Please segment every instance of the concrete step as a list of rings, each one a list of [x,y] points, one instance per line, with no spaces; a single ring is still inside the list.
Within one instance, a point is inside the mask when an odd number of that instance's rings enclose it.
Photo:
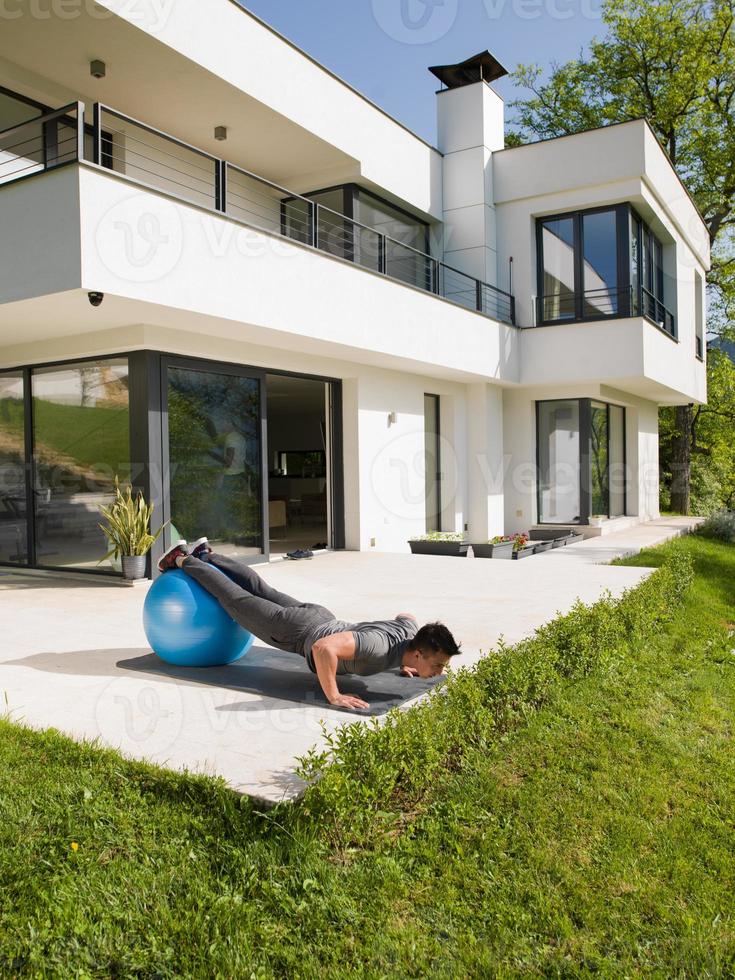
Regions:
[[[559,525],[534,525],[532,529],[547,531],[551,529],[558,530],[559,535],[569,532],[581,533],[586,539],[598,537],[627,530],[641,524],[641,519],[635,515],[603,520],[599,525],[581,525],[577,524]]]

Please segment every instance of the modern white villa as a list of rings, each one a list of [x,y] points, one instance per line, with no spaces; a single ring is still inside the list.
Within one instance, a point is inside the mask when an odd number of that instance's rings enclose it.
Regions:
[[[487,51],[459,65],[436,66],[437,145],[432,147],[232,0],[177,0],[169,5],[92,0],[74,5],[12,4],[0,26],[0,565],[115,575],[97,521],[117,478],[138,488],[155,504],[154,525],[169,522],[152,558],[174,537],[208,535],[223,550],[260,562],[298,546],[405,552],[408,538],[433,530],[464,532],[472,542],[545,524],[607,529],[658,517],[658,407],[706,400],[704,310],[709,251],[706,226],[645,120],[505,149],[503,103],[491,84],[507,72]]]

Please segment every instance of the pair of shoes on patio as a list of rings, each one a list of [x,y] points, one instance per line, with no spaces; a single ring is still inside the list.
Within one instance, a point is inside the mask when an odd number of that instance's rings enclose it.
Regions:
[[[309,549],[296,549],[298,550],[286,553],[286,558],[292,560],[300,560],[313,558],[313,551]]]
[[[173,569],[177,567],[176,561],[179,557],[183,558],[189,556],[201,559],[212,553],[212,549],[206,537],[201,537],[191,544],[187,544],[185,540],[181,539],[171,546],[161,557],[158,562],[158,567],[159,571],[164,572]]]

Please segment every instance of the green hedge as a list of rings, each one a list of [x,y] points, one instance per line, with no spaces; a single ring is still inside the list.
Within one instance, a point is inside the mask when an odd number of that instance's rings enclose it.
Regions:
[[[346,725],[327,737],[327,750],[310,754],[302,762],[301,774],[311,782],[297,811],[300,819],[332,827],[341,847],[381,829],[381,815],[390,820],[399,808],[404,811],[419,803],[428,786],[459,765],[464,750],[496,743],[549,701],[557,684],[610,668],[621,659],[630,656],[672,618],[694,577],[691,559],[683,553],[672,553],[668,561],[640,584],[615,600],[608,594],[589,607],[578,601],[568,614],[558,616],[531,637],[513,646],[500,645],[472,668],[458,671],[420,704],[406,711],[392,711],[382,724]]]

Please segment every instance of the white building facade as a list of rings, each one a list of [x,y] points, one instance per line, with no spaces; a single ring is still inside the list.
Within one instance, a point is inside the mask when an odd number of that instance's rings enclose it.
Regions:
[[[152,558],[174,537],[206,534],[224,550],[257,562],[299,546],[406,551],[408,538],[432,530],[457,531],[478,542],[538,525],[586,525],[658,516],[658,406],[705,401],[704,294],[709,259],[706,226],[646,123],[641,121],[505,150],[503,103],[490,84],[505,71],[489,54],[438,70],[438,147],[428,145],[233,2],[150,4],[102,0],[46,17],[22,2],[0,33],[0,564],[113,573],[97,523],[117,479],[143,489],[166,528]]]

